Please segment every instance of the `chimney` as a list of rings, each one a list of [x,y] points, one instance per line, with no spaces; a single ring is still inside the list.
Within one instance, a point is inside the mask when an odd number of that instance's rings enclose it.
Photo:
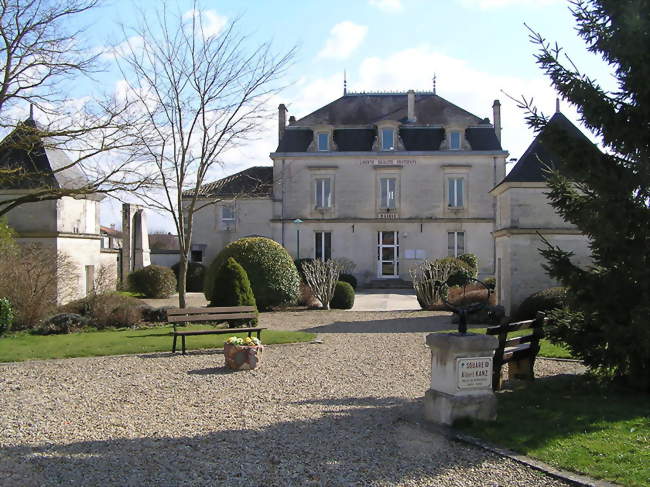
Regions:
[[[115,226],[116,227],[115,223],[111,223],[110,226],[111,229],[114,230],[115,230]]]
[[[556,99],[556,108],[555,113],[560,113],[560,101],[559,97],[557,98]]]
[[[290,125],[295,123],[296,121],[295,115],[294,117],[293,115],[289,117],[289,123]]]
[[[284,104],[280,104],[278,108],[278,142],[280,143],[284,135],[285,130],[286,126],[286,115],[288,111]]]
[[[409,122],[416,122],[415,109],[415,93],[412,89],[407,92],[407,118]]]
[[[500,103],[498,99],[494,100],[493,107],[493,120],[495,132],[497,138],[501,143],[501,122]]]

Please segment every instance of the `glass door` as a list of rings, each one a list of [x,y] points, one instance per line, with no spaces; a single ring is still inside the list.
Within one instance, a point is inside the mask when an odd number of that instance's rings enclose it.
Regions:
[[[395,278],[399,277],[399,239],[398,232],[394,231],[382,231],[378,233],[378,278]]]

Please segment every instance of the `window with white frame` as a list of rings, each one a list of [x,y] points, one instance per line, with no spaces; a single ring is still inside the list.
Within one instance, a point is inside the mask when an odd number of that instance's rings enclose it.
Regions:
[[[448,203],[448,207],[453,208],[460,208],[464,207],[465,187],[464,181],[465,181],[463,177],[448,177],[448,189],[447,193]]]
[[[329,151],[329,134],[327,133],[318,133],[317,137],[318,151]]]
[[[315,207],[319,209],[326,209],[332,207],[332,191],[331,193],[332,183],[331,178],[317,178],[315,181]]]
[[[394,137],[395,139],[395,130],[392,128],[384,128],[381,130],[382,146],[382,150],[386,151],[390,150],[394,150],[395,146]]]
[[[465,253],[465,232],[448,232],[448,256],[457,257]]]
[[[380,185],[380,208],[385,209],[392,209],[396,208],[396,190],[397,182],[396,178],[392,177],[384,177],[379,179]]]
[[[221,207],[221,222],[227,224],[231,224],[235,222],[235,209],[234,205],[225,205]]]
[[[452,150],[460,150],[461,148],[461,135],[460,131],[452,131],[450,132],[449,141],[449,149]]]
[[[315,259],[324,260],[331,260],[331,232],[315,232]]]

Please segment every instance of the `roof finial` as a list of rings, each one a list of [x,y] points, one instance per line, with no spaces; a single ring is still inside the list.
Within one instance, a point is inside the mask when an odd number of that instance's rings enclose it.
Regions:
[[[556,108],[555,112],[558,113],[560,113],[560,101],[559,97],[556,97]]]
[[[434,75],[432,80],[433,82],[433,94],[436,95],[436,89],[437,75],[434,71]]]
[[[31,120],[33,120],[33,117],[34,107],[32,103],[30,103],[29,118]]]
[[[346,71],[344,68],[344,72],[343,89],[343,94],[344,96],[347,95],[347,82]]]

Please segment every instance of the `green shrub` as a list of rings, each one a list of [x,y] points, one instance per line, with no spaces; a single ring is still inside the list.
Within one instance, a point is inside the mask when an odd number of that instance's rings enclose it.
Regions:
[[[90,320],[87,318],[78,314],[72,313],[63,313],[61,314],[57,314],[43,321],[34,331],[35,334],[43,335],[62,334],[66,334],[79,331],[86,327],[90,324]]]
[[[212,290],[212,295],[210,299],[210,306],[256,306],[255,298],[246,272],[242,266],[237,263],[235,259],[229,257],[223,266],[217,272]],[[236,319],[227,321],[230,328],[241,326],[249,322],[246,320]],[[255,326],[258,320],[254,320],[251,324]]]
[[[423,309],[432,309],[441,305],[443,300],[447,298],[450,287],[459,286],[468,284],[473,271],[467,263],[454,257],[448,257],[432,261],[426,260],[409,270],[412,280],[418,302]]]
[[[143,311],[143,303],[137,299],[116,293],[106,293],[108,294],[91,295],[71,302],[59,307],[57,311],[59,315],[70,314],[81,315],[87,320],[86,324],[101,329],[112,327],[131,327],[142,321]]]
[[[176,278],[172,269],[165,267],[155,265],[151,265],[142,269],[135,271],[128,275],[128,282],[130,291],[141,294],[148,298],[167,298],[176,292],[177,284]]]
[[[243,267],[247,274],[259,309],[266,310],[273,306],[293,304],[297,301],[299,294],[300,277],[293,261],[285,249],[276,242],[270,239],[262,237],[247,237],[228,244],[217,256],[210,265],[207,271],[204,288],[205,297],[210,301],[212,297],[212,289],[215,282],[215,275],[228,258],[232,257]]]
[[[8,299],[4,298],[0,298],[0,335],[9,330],[10,330],[13,323],[14,316],[13,311],[11,304]]]
[[[446,282],[449,287],[458,286],[465,286],[471,282],[470,278],[474,277],[474,270],[471,265],[466,262],[466,261],[459,258],[447,257],[435,261],[436,265],[450,266],[452,270],[447,279]],[[472,254],[463,254],[467,256]]]
[[[356,277],[351,274],[344,273],[340,274],[339,279],[340,281],[349,283],[352,287],[356,290],[358,283]]]
[[[353,287],[349,283],[341,281],[338,281],[336,285],[334,295],[330,303],[330,307],[334,309],[350,309],[354,306],[355,294]]]
[[[483,283],[489,288],[487,289],[495,290],[496,286],[496,278],[494,277],[489,277],[485,279],[484,278]]]
[[[197,262],[187,262],[186,287],[186,292],[202,292],[204,283],[205,271],[205,266]],[[179,282],[180,262],[178,262],[171,267],[178,283]]]
[[[547,312],[554,309],[563,308],[566,303],[566,288],[562,287],[553,287],[533,294],[526,298],[519,306],[513,316],[513,321],[521,321],[535,318],[538,311]]]
[[[470,277],[476,279],[478,275],[478,268],[479,260],[477,256],[473,254],[469,253],[458,255],[457,259],[467,264],[472,271],[472,275]]]

